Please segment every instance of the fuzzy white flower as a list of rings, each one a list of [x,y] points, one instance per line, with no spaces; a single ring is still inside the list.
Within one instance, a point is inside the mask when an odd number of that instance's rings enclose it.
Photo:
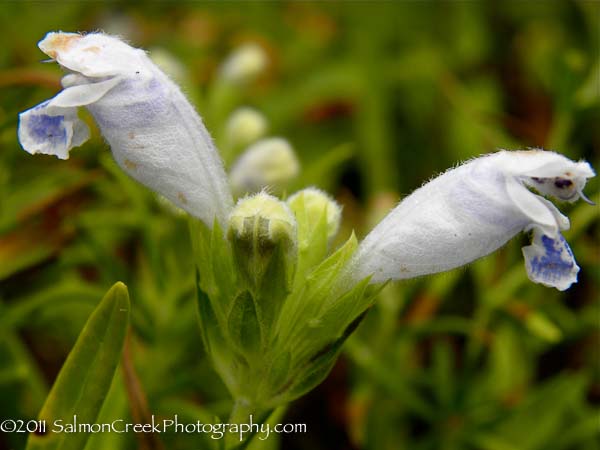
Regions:
[[[528,187],[563,201],[572,202],[583,196],[582,190],[588,178],[595,176],[591,166],[585,162],[573,162],[561,155],[548,151],[532,150],[528,151],[501,151],[472,160],[432,180],[406,198],[371,231],[359,247],[354,263],[354,276],[358,279],[372,275],[372,282],[383,282],[390,279],[402,279],[449,270],[467,264],[496,250],[521,231],[534,231],[532,244],[523,248],[527,274],[532,281],[564,290],[577,280],[578,267],[569,247],[559,231],[569,229],[569,221],[550,201],[530,191]]]
[[[129,175],[211,226],[216,217],[224,227],[232,205],[232,198],[221,160],[201,119],[178,88],[149,58],[143,50],[133,48],[117,38],[100,33],[81,34],[57,32],[48,34],[39,44],[41,50],[55,60],[69,72],[62,80],[64,90],[53,98],[21,114],[18,133],[21,144],[27,152],[53,155],[67,160],[69,150],[84,143],[89,137],[88,127],[77,116],[78,107],[85,106],[91,113],[111,148],[115,160]]]

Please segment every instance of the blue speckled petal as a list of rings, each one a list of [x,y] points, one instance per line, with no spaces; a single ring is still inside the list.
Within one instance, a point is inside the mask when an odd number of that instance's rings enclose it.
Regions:
[[[79,119],[75,108],[58,108],[50,106],[48,101],[19,114],[18,134],[19,140],[24,149],[32,154],[40,153],[54,155],[61,159],[67,159],[70,148],[80,145],[89,138],[89,130],[86,124]]]
[[[572,253],[566,241],[560,233],[553,239],[542,232],[538,229],[534,229],[533,240],[532,244],[523,248],[522,250],[528,275],[533,282],[539,283],[562,291],[568,289],[573,283],[577,282],[577,274],[579,270]]]

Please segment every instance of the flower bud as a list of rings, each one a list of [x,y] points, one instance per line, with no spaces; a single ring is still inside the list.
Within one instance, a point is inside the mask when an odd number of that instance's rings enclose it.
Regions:
[[[298,222],[306,222],[308,230],[307,235],[310,235],[312,230],[316,227],[321,220],[325,219],[327,230],[327,234],[328,240],[333,239],[338,231],[341,219],[341,206],[327,194],[316,188],[307,188],[296,193],[289,198],[287,202],[297,218]]]
[[[296,249],[296,221],[291,211],[285,203],[270,195],[263,192],[252,196],[241,199],[232,212],[229,219],[228,238],[232,243],[240,271],[248,283],[251,289],[256,290],[261,288],[265,274],[268,270],[275,279],[266,280],[270,285],[276,280],[278,285],[285,286],[289,284],[292,272]]]
[[[247,83],[252,81],[264,71],[268,63],[268,59],[265,51],[260,45],[253,43],[247,43],[237,48],[230,54],[221,67],[220,73],[224,80],[234,83]]]
[[[283,189],[288,182],[298,175],[300,168],[296,155],[288,141],[282,138],[267,138],[259,141],[248,148],[233,165],[230,175],[230,183],[235,194],[252,193],[257,192],[267,187],[276,191]]]
[[[534,282],[564,290],[577,280],[578,267],[569,247],[559,231],[569,229],[569,221],[550,201],[528,190],[526,186],[535,188],[538,192],[569,202],[585,197],[582,192],[588,178],[595,176],[588,162],[574,162],[556,153],[539,150],[525,151],[501,151],[472,160],[432,180],[406,198],[371,231],[360,245],[355,258],[355,278],[360,279],[372,275],[371,282],[408,278],[449,270],[467,264],[496,250],[521,231],[534,231],[532,244],[522,249],[529,278]]]
[[[40,49],[70,72],[62,81],[64,90],[48,101],[20,114],[18,135],[23,148],[30,153],[50,154],[67,160],[69,150],[84,143],[89,137],[88,127],[77,116],[77,108],[84,106],[90,111],[111,148],[115,160],[129,175],[212,227],[215,217],[224,226],[232,205],[232,198],[222,163],[210,137],[199,116],[176,85],[152,62],[144,51],[132,47],[115,37],[99,33],[81,34],[57,32],[48,34],[39,44]]]
[[[230,147],[235,148],[242,148],[256,141],[265,135],[268,128],[268,124],[266,118],[260,112],[253,108],[247,107],[241,107],[232,113],[226,124],[225,137]]]

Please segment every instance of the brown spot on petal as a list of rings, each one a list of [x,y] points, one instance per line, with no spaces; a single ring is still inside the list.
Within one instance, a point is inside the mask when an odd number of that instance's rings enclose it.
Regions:
[[[135,137],[135,133],[132,131],[131,130],[128,134],[128,138],[130,139],[134,139]]]
[[[84,47],[83,51],[95,53],[99,53],[101,51],[100,47],[96,46],[93,46],[85,48]]]
[[[124,159],[123,164],[124,162],[125,167],[131,170],[135,170],[138,168],[138,164],[128,159]]]
[[[182,192],[178,192],[177,194],[177,198],[181,201],[182,204],[187,204],[188,202],[187,198],[186,197]]]
[[[55,60],[59,52],[68,50],[75,40],[76,41],[82,38],[82,36],[78,34],[62,33],[53,33],[41,42],[40,45],[41,50],[49,56]]]

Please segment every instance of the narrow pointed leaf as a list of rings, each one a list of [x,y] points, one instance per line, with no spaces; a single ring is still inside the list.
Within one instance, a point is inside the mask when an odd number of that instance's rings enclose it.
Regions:
[[[72,424],[76,415],[78,424],[94,424],[109,390],[120,358],[129,321],[130,302],[126,286],[119,282],[110,289],[91,315],[79,336],[75,345],[63,366],[39,415],[40,420],[46,421],[46,434],[30,434],[26,450],[79,450],[84,448],[90,434],[75,429],[75,433],[55,432],[58,423],[67,429],[68,424]]]

